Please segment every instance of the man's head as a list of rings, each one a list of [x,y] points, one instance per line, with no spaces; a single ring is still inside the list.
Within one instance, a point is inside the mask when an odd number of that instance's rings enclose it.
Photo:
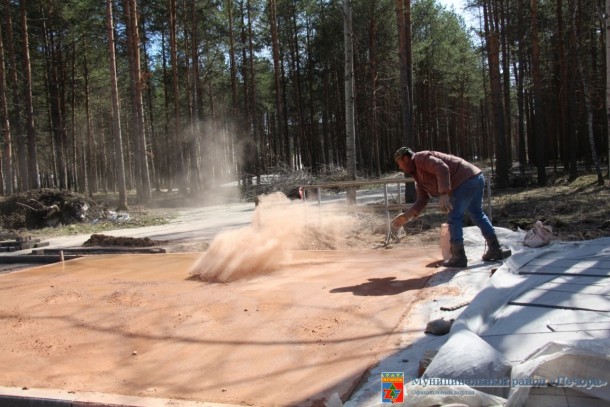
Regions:
[[[404,172],[407,173],[408,164],[410,160],[414,153],[409,147],[402,146],[396,151],[394,155],[394,159],[399,168]]]

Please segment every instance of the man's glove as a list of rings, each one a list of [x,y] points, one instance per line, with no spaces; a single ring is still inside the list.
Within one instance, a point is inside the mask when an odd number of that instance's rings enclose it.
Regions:
[[[439,201],[439,205],[442,211],[446,212],[444,213],[449,213],[453,208],[448,194],[443,194],[442,196],[441,194]]]
[[[410,211],[409,211],[401,213],[392,220],[392,226],[393,230],[397,230],[405,224],[415,217]]]

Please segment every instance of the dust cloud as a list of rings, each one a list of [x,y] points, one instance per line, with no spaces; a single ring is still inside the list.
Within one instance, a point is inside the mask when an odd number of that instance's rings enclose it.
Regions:
[[[272,194],[259,196],[259,204],[254,212],[252,223],[246,227],[224,231],[217,235],[208,248],[193,265],[188,273],[206,282],[228,282],[270,273],[280,268],[282,264],[290,260],[290,250],[301,249],[320,248],[320,241],[323,247],[332,248],[340,248],[355,221],[346,214],[344,205],[342,210],[328,207],[323,210],[317,205],[312,205],[298,201],[292,201],[279,191]]]

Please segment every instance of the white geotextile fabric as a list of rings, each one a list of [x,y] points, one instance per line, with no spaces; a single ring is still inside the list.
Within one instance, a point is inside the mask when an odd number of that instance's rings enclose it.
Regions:
[[[552,378],[559,372],[566,377],[577,377],[592,378],[610,383],[610,340],[573,341],[568,343],[549,343],[535,352],[526,360],[511,368],[510,363],[480,337],[496,322],[505,304],[522,293],[556,277],[552,275],[518,275],[519,269],[534,259],[549,254],[557,257],[562,253],[572,259],[586,259],[610,255],[610,237],[593,241],[569,243],[553,242],[548,246],[533,249],[523,246],[524,232],[517,232],[496,228],[500,242],[512,250],[513,256],[506,260],[452,326],[447,342],[442,346],[425,373],[425,377],[454,379],[465,378],[492,378],[512,381],[537,376]],[[484,394],[508,397],[508,406],[521,406],[525,404],[531,388],[524,386],[517,386],[513,388],[479,388]],[[479,253],[484,241],[477,228],[466,228],[463,235],[468,258],[474,258]],[[603,386],[578,386],[577,391],[610,402],[610,384]],[[498,399],[487,399],[480,395],[468,398],[467,405],[497,405]],[[429,396],[424,405],[431,405],[435,403],[460,402],[459,398]],[[424,401],[417,397],[419,403]]]
[[[503,381],[507,383],[511,373],[512,364],[505,357],[477,335],[468,330],[464,329],[452,335],[440,349],[426,370],[423,379],[446,378],[464,383],[473,388],[489,394],[506,397],[509,389],[506,385],[502,386],[494,385]]]
[[[498,313],[502,312],[502,306],[512,299],[529,290],[555,278],[555,275],[519,275],[519,269],[534,259],[549,254],[559,255],[563,254],[572,259],[589,259],[599,256],[610,256],[610,238],[602,238],[591,241],[567,243],[559,242],[554,242],[542,248],[531,249],[523,246],[522,241],[525,232],[512,232],[505,229],[495,228],[502,244],[512,249],[513,255],[505,260],[503,264],[454,323],[450,333],[454,333],[462,329],[467,329],[477,334],[481,334],[495,322]],[[464,234],[466,245],[470,243],[474,246],[477,238],[481,238],[477,228],[466,228]]]
[[[580,340],[565,342],[551,342],[544,346],[532,355],[525,361],[513,367],[511,377],[511,383],[517,383],[535,378],[543,379],[558,387],[567,387],[586,395],[610,402],[610,340],[591,339],[593,340]],[[522,406],[526,403],[531,387],[527,386],[514,386],[509,394],[507,407],[513,407]]]

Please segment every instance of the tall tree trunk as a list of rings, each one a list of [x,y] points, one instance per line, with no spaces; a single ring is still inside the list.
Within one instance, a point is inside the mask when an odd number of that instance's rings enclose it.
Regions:
[[[163,164],[165,168],[166,184],[169,192],[173,191],[175,169],[174,162],[174,155],[170,153],[172,151],[175,140],[172,136],[173,131],[170,131],[169,127],[171,122],[172,113],[170,107],[170,83],[172,82],[169,78],[167,59],[167,44],[164,31],[162,33],[162,68],[163,72],[164,114],[165,116],[163,133],[165,136],[163,142],[163,146],[165,150],[165,154],[162,155],[163,160]]]
[[[26,122],[28,145],[28,184],[30,189],[40,189],[40,179],[38,165],[36,142],[37,136],[34,124],[34,114],[32,90],[32,75],[29,48],[29,32],[27,20],[26,0],[22,0],[20,6],[21,21],[23,40],[23,54],[22,58],[23,64],[23,86],[26,116]]]
[[[190,41],[187,24],[188,18],[187,4],[183,1],[182,6],[182,15],[181,17],[183,34],[182,39],[183,46],[181,54],[183,54],[184,65],[183,70],[184,74],[184,78],[183,82],[185,87],[184,94],[186,116],[184,134],[183,152],[185,161],[185,166],[187,187],[192,194],[196,192],[192,182],[193,180],[191,168],[192,148],[192,133],[191,120],[193,116],[192,105],[191,79],[190,76],[191,72],[190,63],[190,50],[189,43]]]
[[[128,210],[127,203],[125,170],[122,139],[120,113],[120,107],[116,66],[115,38],[114,33],[113,8],[112,0],[106,0],[106,16],[108,43],[109,69],[111,81],[112,115],[112,124],[114,140],[115,152],[113,161],[116,168],[116,172],[119,196],[117,207],[118,210]]]
[[[133,114],[132,121],[132,130],[135,142],[136,151],[136,173],[138,189],[138,202],[145,203],[152,201],[152,196],[146,149],[146,139],[144,121],[143,98],[142,86],[143,84],[141,66],[139,29],[138,24],[138,14],[136,0],[125,0],[128,53],[129,53],[132,102],[132,110]]]
[[[51,130],[54,143],[54,162],[55,176],[57,184],[60,188],[67,188],[66,146],[64,142],[65,138],[65,127],[61,101],[62,99],[61,91],[62,87],[60,83],[62,76],[60,72],[63,65],[61,55],[60,47],[56,38],[54,27],[47,27],[46,18],[43,21],[44,39],[46,59],[46,71],[49,91],[48,93],[50,114]],[[48,18],[52,21],[54,11],[51,7]],[[45,11],[41,8],[42,15],[45,16]]]
[[[15,49],[15,42],[13,36],[13,25],[10,10],[10,4],[9,0],[4,0],[3,4],[6,28],[7,40],[7,49],[9,56],[10,66],[8,79],[11,85],[11,93],[12,109],[9,108],[9,115],[11,115],[11,124],[12,132],[15,136],[17,147],[17,165],[15,169],[14,176],[16,179],[16,191],[24,191],[28,189],[28,184],[29,180],[28,171],[27,137],[24,129],[21,112],[22,108],[22,98],[19,91],[19,85],[18,68]]]
[[[160,192],[160,177],[159,172],[161,157],[159,136],[161,132],[156,133],[156,124],[153,100],[154,100],[153,94],[155,87],[150,83],[149,76],[143,77],[143,85],[146,89],[145,98],[145,112],[148,113],[148,121],[145,121],[147,125],[145,130],[145,134],[149,134],[149,138],[151,145],[151,152],[149,161],[151,174],[152,182],[156,191]],[[150,64],[150,58],[148,52],[148,36],[145,30],[147,25],[141,12],[142,39],[143,59],[145,70]]]
[[[486,4],[484,8],[484,13],[486,40],[488,56],[490,83],[494,121],[496,168],[496,185],[501,188],[508,186],[509,182],[508,165],[506,150],[506,131],[502,94],[499,54],[499,37],[498,28],[495,23],[497,20],[495,16],[498,11],[497,0]]]
[[[604,182],[602,173],[597,156],[596,149],[593,127],[593,116],[592,99],[587,81],[587,76],[580,56],[576,58],[576,62],[583,92],[587,122],[587,130],[589,145],[591,153],[591,157],[598,177],[598,185],[604,185]],[[581,38],[582,33],[581,26],[581,21],[576,14],[573,15],[573,19],[576,23],[576,34],[577,38]],[[580,14],[581,1],[577,2],[579,10],[574,12]]]
[[[324,61],[325,70],[322,77],[322,86],[324,98],[323,97],[322,127],[324,147],[324,163],[326,166],[334,164],[333,145],[332,141],[333,117],[332,110],[333,103],[332,96],[333,94],[331,80],[332,71],[330,68],[330,64],[328,60]]]
[[[141,174],[140,170],[141,166],[141,144],[138,113],[136,103],[137,93],[136,88],[137,74],[135,71],[134,35],[131,17],[131,9],[130,0],[123,0],[123,9],[125,24],[126,50],[128,61],[130,84],[130,92],[129,105],[131,108],[130,134],[133,141],[133,154],[128,154],[133,162],[132,170],[136,188],[136,198],[138,203],[143,203],[144,200],[142,194],[143,187]]]
[[[302,165],[302,159],[305,135],[304,132],[304,121],[302,104],[301,77],[301,56],[299,50],[298,29],[296,9],[291,17],[292,29],[292,38],[290,43],[291,57],[291,66],[292,70],[291,75],[294,95],[294,99],[297,127],[296,125],[295,150],[295,168],[300,168]]]
[[[608,167],[608,175],[610,178],[610,0],[606,0],[605,5],[605,33],[606,73],[606,134],[608,145],[607,157]]]
[[[500,7],[499,20],[499,29],[501,33],[501,43],[503,78],[503,91],[505,123],[506,158],[508,169],[510,169],[512,161],[512,146],[511,95],[510,55],[508,34],[512,31],[512,27],[509,23],[508,11],[508,0],[500,0],[499,9]]]
[[[8,110],[8,104],[6,95],[7,91],[6,86],[6,79],[4,55],[4,47],[3,42],[2,29],[0,29],[0,116],[3,146],[2,153],[2,179],[0,179],[0,184],[2,184],[2,193],[6,196],[13,194],[13,180],[12,159],[10,122]]]
[[[415,141],[415,127],[414,123],[412,67],[411,46],[411,0],[395,0],[398,36],[400,68],[401,104],[402,131],[401,140],[403,145],[418,148],[422,147]],[[405,183],[405,202],[411,202],[416,199],[415,183]]]
[[[242,164],[241,172],[243,181],[242,182],[244,187],[251,185],[254,172],[255,160],[249,152],[256,150],[253,144],[253,136],[250,99],[250,89],[249,81],[253,79],[249,77],[248,60],[248,51],[246,28],[246,11],[244,7],[245,0],[239,1],[240,21],[240,45],[242,61],[241,66],[243,97],[243,120],[241,124],[244,126],[243,135],[238,141],[241,147],[238,158]]]
[[[94,193],[98,191],[97,166],[96,144],[93,129],[91,114],[89,80],[89,70],[86,51],[83,54],[83,75],[85,90],[84,94],[85,98],[86,130],[86,142],[82,144],[87,146],[84,155],[86,162],[85,182],[84,186],[91,197]],[[84,44],[82,49],[86,49],[86,44]]]
[[[173,132],[175,147],[175,154],[176,174],[178,178],[178,184],[182,193],[186,193],[186,186],[185,169],[183,155],[183,146],[180,128],[180,108],[179,89],[177,51],[177,31],[176,8],[176,0],[169,0],[170,39],[170,47],[173,97],[174,107],[174,121]]]
[[[558,92],[558,134],[560,145],[560,153],[565,171],[569,168],[568,138],[568,131],[569,126],[567,122],[568,112],[568,92],[569,87],[568,76],[568,61],[566,56],[564,44],[565,38],[563,11],[563,0],[557,0],[556,7],[556,18],[558,23],[557,42],[557,48],[559,69]]]
[[[228,12],[229,28],[229,53],[231,84],[231,98],[232,114],[236,116],[238,111],[237,84],[237,70],[235,52],[235,44],[233,21],[233,0],[226,0],[226,7]],[[236,117],[233,118],[234,121]]]
[[[415,145],[413,113],[413,90],[411,76],[412,59],[410,57],[411,39],[411,20],[410,16],[411,0],[395,0],[399,46],[400,68],[401,100],[401,113],[403,125],[402,128],[402,142],[405,146],[420,147]]]
[[[231,78],[231,116],[228,125],[229,134],[235,133],[236,125],[239,115],[238,93],[236,56],[235,43],[234,16],[233,11],[233,0],[225,0],[228,14],[229,28],[228,26],[229,48],[230,76]],[[231,144],[230,148],[233,158],[236,158],[235,150],[239,147],[235,147],[235,137],[231,137]],[[237,164],[236,173],[241,175],[243,165],[240,159],[233,159]]]
[[[70,158],[71,162],[68,169],[69,173],[69,188],[73,188],[76,191],[84,193],[85,189],[80,187],[79,183],[83,178],[79,173],[78,143],[79,139],[81,142],[83,138],[77,137],[76,122],[76,44],[73,38],[70,45],[71,54],[70,59],[70,112],[70,132],[69,132],[72,141],[71,146],[67,146],[67,153]]]
[[[369,25],[369,64],[370,68],[369,77],[370,81],[369,86],[370,87],[369,100],[370,105],[369,110],[370,117],[369,126],[369,132],[371,139],[370,147],[371,165],[371,173],[375,173],[377,177],[381,177],[381,164],[379,146],[379,135],[377,127],[377,87],[378,67],[376,38],[378,34],[377,17],[375,13],[378,1],[374,0],[370,3],[371,9]]]
[[[356,160],[355,141],[356,137],[355,132],[355,108],[354,85],[353,52],[352,10],[352,0],[344,0],[343,6],[344,22],[344,43],[345,61],[344,65],[345,95],[345,107],[346,113],[345,117],[346,135],[346,166],[348,179],[352,180],[356,180]],[[355,203],[356,199],[356,188],[348,188],[347,195],[348,202]]]
[[[275,106],[277,126],[276,129],[277,133],[276,136],[280,145],[285,147],[281,149],[283,160],[287,163],[289,163],[290,151],[288,147],[288,143],[285,143],[284,122],[284,117],[285,113],[283,108],[281,78],[280,51],[280,46],[278,37],[277,0],[269,0],[268,3],[272,48],[272,54],[274,70]]]
[[[323,162],[321,151],[323,150],[323,142],[317,127],[315,100],[315,94],[314,85],[317,81],[315,69],[314,57],[313,42],[312,35],[314,30],[312,21],[308,16],[306,25],[307,29],[306,40],[306,46],[307,86],[307,92],[308,96],[307,105],[307,137],[310,148],[310,159],[309,165],[312,170],[313,174],[317,174],[320,167],[319,163]]]
[[[538,186],[546,186],[547,182],[546,167],[547,158],[545,144],[546,146],[546,140],[543,105],[544,101],[542,94],[542,79],[540,71],[540,55],[538,29],[538,0],[531,0],[531,52],[532,64],[531,68],[534,94],[534,99],[536,152],[536,160],[538,172]]]
[[[261,166],[260,158],[261,154],[261,147],[259,137],[259,113],[257,103],[257,93],[256,80],[254,66],[254,54],[252,20],[251,4],[250,0],[246,0],[246,7],[248,23],[248,30],[249,75],[250,79],[249,83],[250,109],[252,132],[252,140],[255,154],[254,165],[255,172],[258,180],[258,184],[260,185]]]
[[[518,116],[518,158],[521,175],[524,175],[527,163],[526,148],[527,140],[526,142],[525,97],[525,91],[524,87],[526,67],[525,58],[525,49],[524,38],[520,37],[518,48],[519,62],[518,67],[514,66],[514,71],[516,74],[517,98]],[[515,60],[514,62],[515,66],[517,63]]]
[[[191,40],[190,44],[191,64],[191,113],[190,138],[189,142],[190,146],[190,166],[191,179],[190,183],[192,191],[198,191],[203,185],[204,179],[201,178],[199,162],[200,140],[200,97],[199,60],[198,17],[196,6],[197,1],[192,0],[190,4],[191,8]]]
[[[567,143],[568,153],[569,180],[574,180],[578,177],[577,160],[579,147],[577,126],[579,121],[577,101],[579,90],[578,92],[577,78],[578,76],[575,61],[577,57],[576,49],[578,48],[576,34],[576,24],[571,17],[569,20],[571,24],[568,35],[568,48],[567,59],[569,64],[568,69],[568,137]],[[575,2],[568,2],[568,15],[575,15]]]

